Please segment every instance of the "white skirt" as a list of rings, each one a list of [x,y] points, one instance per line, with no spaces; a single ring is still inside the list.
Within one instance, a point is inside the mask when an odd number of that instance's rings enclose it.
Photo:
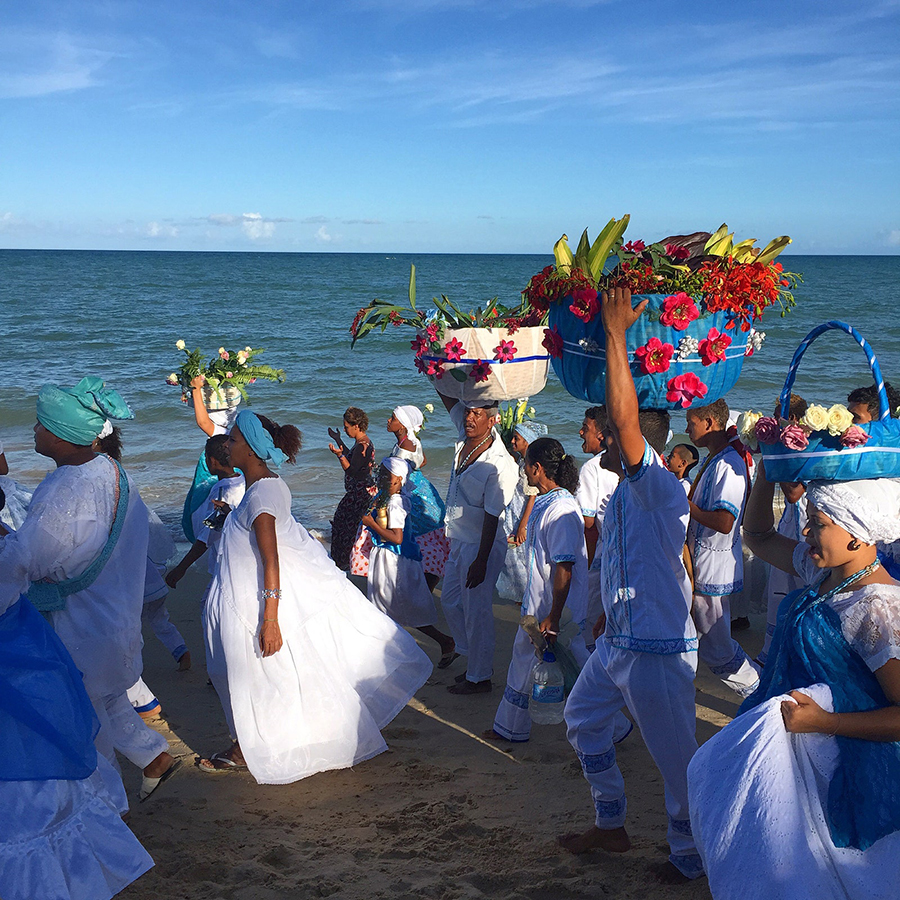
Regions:
[[[153,860],[120,817],[104,788],[101,767],[108,766],[106,760],[99,756],[98,768],[88,779],[69,781],[0,781],[0,896],[5,900],[109,900],[153,866]]]
[[[406,558],[381,547],[373,546],[370,554],[368,582],[368,598],[378,609],[400,625],[417,628],[436,624],[437,618],[434,598],[427,584],[421,561]]]

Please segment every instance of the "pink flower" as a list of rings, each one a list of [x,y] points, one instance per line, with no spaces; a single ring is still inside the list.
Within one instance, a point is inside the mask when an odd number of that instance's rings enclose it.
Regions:
[[[233,377],[233,373],[230,371],[226,371],[225,376],[226,374],[226,378],[230,378],[229,379]]]
[[[672,327],[678,330],[686,330],[690,322],[699,318],[699,311],[693,299],[683,291],[665,298],[663,311],[660,315],[660,322],[667,327]]]
[[[715,328],[711,328],[706,338],[702,339],[699,343],[699,351],[703,365],[708,366],[717,362],[725,359],[725,351],[732,342],[732,338],[728,335],[722,334]]]
[[[781,443],[788,449],[797,451],[801,451],[807,448],[809,444],[808,436],[805,430],[801,426],[792,423],[785,426],[781,433]]]
[[[780,440],[781,429],[777,419],[770,416],[763,416],[756,422],[755,429],[756,436],[759,443],[770,445],[776,444]]]
[[[864,445],[869,439],[871,435],[856,425],[852,425],[841,435],[840,442],[843,448],[851,448]]]
[[[425,331],[429,341],[436,341],[439,330],[439,325],[437,322],[433,322],[426,326]]]
[[[690,255],[690,251],[685,247],[677,245],[673,243],[670,243],[665,246],[666,255],[677,261],[686,260]]]
[[[544,328],[544,337],[542,341],[542,346],[546,349],[552,357],[561,358],[563,354],[563,338],[555,328]]]
[[[231,355],[227,352],[229,351],[222,350],[219,354],[222,359],[226,361],[228,361]]]
[[[255,383],[257,379],[254,377],[249,380],[250,385]]]
[[[600,311],[600,305],[597,291],[592,288],[584,288],[575,292],[572,296],[572,302],[568,309],[576,316],[588,324]]]
[[[448,361],[458,361],[464,356],[465,352],[464,345],[455,337],[446,343],[444,348],[446,355]]]
[[[427,362],[425,370],[425,375],[433,376],[439,379],[443,376],[444,373],[443,362],[439,360],[431,360]]]
[[[669,343],[662,343],[659,338],[653,337],[648,340],[647,344],[635,350],[635,357],[640,361],[641,371],[645,374],[668,371],[674,351],[674,346]]]
[[[501,339],[498,346],[494,348],[495,359],[501,362],[508,362],[512,360],[516,354],[517,350],[513,341]]]
[[[668,382],[666,399],[671,403],[680,402],[682,408],[688,408],[695,399],[700,399],[706,396],[708,389],[707,385],[693,372],[687,372],[672,379]]]
[[[468,376],[474,379],[476,383],[486,381],[489,379],[491,372],[491,368],[489,364],[479,359],[471,368]]]
[[[429,342],[424,336],[418,335],[411,342],[411,347],[415,352],[416,357],[420,357],[429,347]]]

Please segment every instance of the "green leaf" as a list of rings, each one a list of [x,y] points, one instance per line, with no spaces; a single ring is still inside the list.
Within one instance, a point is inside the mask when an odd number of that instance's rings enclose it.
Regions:
[[[756,262],[767,264],[773,261],[793,240],[788,236],[782,235],[772,240],[761,252],[756,258]]]
[[[557,270],[566,275],[570,273],[574,258],[568,243],[567,235],[564,233],[554,246],[553,250],[556,263]]]
[[[449,370],[449,374],[456,380],[461,383],[467,381],[468,375],[460,368],[453,368]]]
[[[704,250],[708,254],[709,249],[723,239],[728,234],[728,227],[726,223],[723,223],[715,233],[710,236],[705,245]]]
[[[630,215],[626,215],[620,220],[611,219],[595,240],[588,253],[588,272],[592,277],[595,285],[602,274],[607,259],[614,245],[620,240],[626,229],[630,219]]]
[[[414,264],[411,264],[409,287],[408,293],[410,306],[414,310],[416,310],[415,300],[416,296],[416,269]]]

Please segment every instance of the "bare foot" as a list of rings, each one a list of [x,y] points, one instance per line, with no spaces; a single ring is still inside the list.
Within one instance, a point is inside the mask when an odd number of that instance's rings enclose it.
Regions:
[[[484,730],[481,735],[482,739],[506,745],[511,745],[513,742],[501,735],[493,729]]]
[[[682,873],[671,861],[668,860],[663,863],[658,863],[650,866],[650,870],[654,875],[657,881],[662,884],[673,885],[679,885],[688,883],[692,880]]]
[[[178,671],[186,671],[190,670],[191,666],[191,656],[190,651],[185,651],[179,659],[178,662]]]
[[[148,778],[159,778],[174,765],[176,759],[168,753],[164,751],[157,756],[147,767],[143,769],[143,775]]]
[[[611,852],[619,853],[628,851],[631,847],[630,840],[624,827],[606,830],[593,826],[582,833],[569,833],[559,837],[558,842],[563,848],[572,853],[577,855],[585,853],[595,849],[601,849]]]

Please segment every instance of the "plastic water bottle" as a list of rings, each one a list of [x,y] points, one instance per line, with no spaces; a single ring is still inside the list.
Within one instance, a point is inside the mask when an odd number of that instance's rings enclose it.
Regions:
[[[564,683],[563,672],[553,652],[548,650],[543,653],[542,661],[536,664],[533,670],[533,680],[529,706],[529,711],[533,724],[557,724],[563,721],[565,704]]]

